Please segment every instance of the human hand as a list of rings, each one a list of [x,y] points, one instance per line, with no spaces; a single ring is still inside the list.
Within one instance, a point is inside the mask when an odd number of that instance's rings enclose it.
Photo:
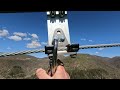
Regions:
[[[62,66],[58,66],[56,71],[54,75],[52,77],[49,75],[47,73],[44,69],[40,68],[41,69],[37,69],[36,74],[39,79],[70,79],[70,77],[68,73],[66,72],[64,67]]]

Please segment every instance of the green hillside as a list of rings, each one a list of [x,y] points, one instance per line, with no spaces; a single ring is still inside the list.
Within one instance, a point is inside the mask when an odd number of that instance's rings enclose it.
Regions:
[[[68,73],[70,74],[72,80],[73,79],[120,79],[120,68],[116,67],[116,57],[112,58],[108,58],[104,57],[95,56],[87,54],[78,54],[76,58],[65,57],[63,56],[61,57],[61,61],[63,61],[65,65],[65,67]],[[36,78],[35,73],[36,69],[41,68],[45,68],[43,69],[48,70],[49,64],[49,60],[48,58],[44,58],[42,59],[36,58],[32,56],[26,55],[18,55],[16,56],[6,57],[0,58],[0,79],[37,79],[37,76]],[[117,57],[118,62],[120,59],[120,57]],[[120,63],[117,63],[117,66],[119,66],[120,64]]]

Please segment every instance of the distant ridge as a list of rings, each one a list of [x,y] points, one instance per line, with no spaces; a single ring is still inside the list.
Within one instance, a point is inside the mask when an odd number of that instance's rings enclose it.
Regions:
[[[72,79],[120,79],[120,57],[118,56],[112,58],[96,56],[97,55],[82,54],[78,54],[76,58],[71,58],[68,56],[60,56],[61,61],[63,62],[67,71],[70,75]],[[3,79],[19,79],[17,78],[26,79],[36,79],[35,73],[36,69],[41,68],[45,68],[43,69],[48,70],[49,66],[49,59],[47,57],[43,58],[37,58],[33,56],[27,55],[15,55],[17,56],[1,57],[0,58],[0,78]]]

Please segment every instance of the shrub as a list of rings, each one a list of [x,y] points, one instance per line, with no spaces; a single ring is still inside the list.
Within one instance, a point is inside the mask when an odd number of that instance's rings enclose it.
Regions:
[[[13,66],[9,73],[9,76],[12,78],[24,78],[25,76],[25,74],[23,70],[20,66]]]

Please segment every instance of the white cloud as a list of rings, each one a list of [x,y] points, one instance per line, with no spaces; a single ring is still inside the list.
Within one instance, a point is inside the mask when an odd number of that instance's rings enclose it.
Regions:
[[[17,32],[12,33],[16,36],[24,37],[28,35],[26,33],[18,32]]]
[[[31,40],[31,38],[23,38],[23,40],[27,40],[25,41]]]
[[[93,40],[89,40],[89,42],[93,42]]]
[[[21,41],[23,39],[19,36],[15,36],[17,35],[8,37],[10,39],[16,41]]]
[[[9,35],[9,34],[8,30],[3,29],[5,30],[0,30],[0,37],[4,37],[8,35]]]
[[[97,54],[100,52],[95,52]]]
[[[31,34],[27,32],[29,36],[30,35],[31,37]]]
[[[41,44],[40,43],[36,41],[32,41],[32,42],[27,44],[27,48],[37,48],[41,46]]]
[[[8,47],[6,48],[9,50],[12,48]]]
[[[105,48],[100,48],[97,50],[103,50]]]
[[[84,38],[80,39],[83,41],[86,41],[86,39]]]
[[[47,42],[41,42],[42,45],[47,45]]]
[[[37,34],[31,34],[32,37],[38,39],[38,38]]]

